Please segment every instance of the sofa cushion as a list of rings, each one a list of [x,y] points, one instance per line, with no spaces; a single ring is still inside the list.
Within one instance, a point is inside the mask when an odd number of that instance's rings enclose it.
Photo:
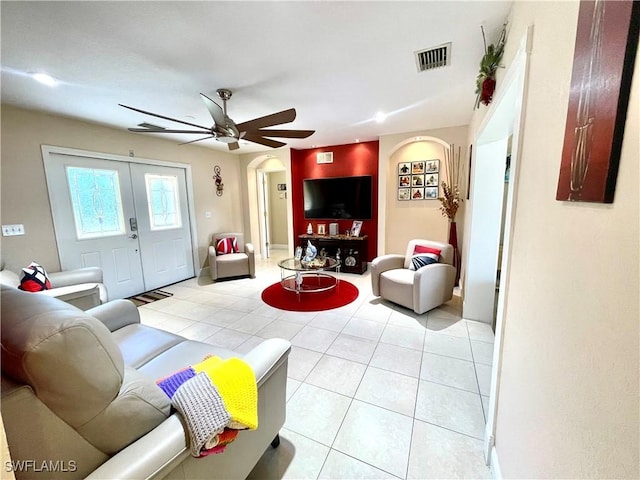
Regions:
[[[185,341],[170,348],[159,355],[138,369],[143,373],[154,380],[164,379],[179,370],[201,362],[204,358],[210,355],[214,355],[223,358],[229,358],[238,356],[235,352],[208,344],[190,340]]]
[[[31,262],[29,266],[22,269],[22,273],[21,275],[19,289],[30,292],[37,292],[50,289],[52,287],[46,271],[43,267],[35,262]]]
[[[424,245],[416,245],[414,249],[410,264],[409,269],[415,271],[424,266],[439,262],[441,251],[440,249],[435,248]]]
[[[219,255],[224,255],[234,253],[238,253],[239,251],[238,245],[236,237],[226,237],[218,240],[216,246],[216,253]]]
[[[185,338],[179,336],[163,330],[153,328],[140,324],[131,324],[112,332],[113,339],[120,349],[125,364],[135,368],[142,366],[163,352],[180,343],[185,341]]]

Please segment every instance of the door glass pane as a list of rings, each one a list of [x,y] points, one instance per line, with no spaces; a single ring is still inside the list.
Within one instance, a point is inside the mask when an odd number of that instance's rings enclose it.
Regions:
[[[182,227],[178,194],[178,176],[150,174],[145,174],[145,180],[149,210],[150,230],[162,230],[174,228],[180,228]]]
[[[77,239],[84,239],[121,235],[126,234],[118,172],[114,170],[109,170],[66,166],[67,179],[73,210]]]

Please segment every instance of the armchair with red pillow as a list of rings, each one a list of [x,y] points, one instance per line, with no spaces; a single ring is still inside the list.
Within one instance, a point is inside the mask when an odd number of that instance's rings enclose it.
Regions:
[[[453,264],[453,247],[448,244],[420,239],[414,239],[409,242],[405,255],[395,254],[382,255],[374,259],[371,265],[371,277],[373,294],[413,310],[418,315],[435,308],[452,299],[456,270]]]

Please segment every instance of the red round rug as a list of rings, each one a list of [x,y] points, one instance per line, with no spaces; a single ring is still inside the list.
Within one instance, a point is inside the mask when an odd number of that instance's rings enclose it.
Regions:
[[[268,287],[263,291],[261,296],[263,301],[272,307],[284,310],[305,312],[329,310],[347,305],[355,300],[359,294],[357,287],[348,281],[340,280],[335,289],[322,292],[301,292],[299,295],[292,291],[286,290],[282,287],[281,283],[277,282]]]

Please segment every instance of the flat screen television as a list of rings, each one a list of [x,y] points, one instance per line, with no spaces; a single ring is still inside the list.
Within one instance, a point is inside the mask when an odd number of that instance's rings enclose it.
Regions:
[[[304,213],[306,219],[372,219],[372,176],[351,176],[349,177],[338,177],[311,179],[305,179],[303,184],[304,196]]]

